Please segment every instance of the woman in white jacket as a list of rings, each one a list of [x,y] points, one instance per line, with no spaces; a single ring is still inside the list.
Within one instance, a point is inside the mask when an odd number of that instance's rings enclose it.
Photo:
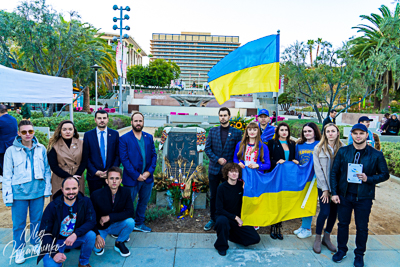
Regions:
[[[321,244],[326,246],[331,252],[336,252],[336,248],[332,243],[330,239],[330,234],[336,221],[337,213],[337,205],[331,201],[331,191],[329,178],[332,165],[337,152],[344,144],[340,139],[340,133],[338,128],[334,123],[329,123],[324,127],[321,141],[316,147],[313,152],[314,168],[317,181],[318,193],[320,201],[320,211],[317,218],[316,229],[316,238],[313,247],[313,251],[318,254],[321,253]],[[325,224],[326,221],[326,226],[324,231],[324,235],[322,238],[322,230]]]

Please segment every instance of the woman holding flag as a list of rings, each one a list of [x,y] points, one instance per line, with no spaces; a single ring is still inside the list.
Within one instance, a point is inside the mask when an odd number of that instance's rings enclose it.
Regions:
[[[331,195],[330,178],[330,171],[335,157],[339,149],[345,145],[340,139],[340,133],[338,128],[334,123],[329,123],[324,127],[321,141],[315,148],[313,153],[314,169],[317,180],[318,194],[320,202],[320,210],[316,224],[316,238],[313,247],[313,251],[319,255],[321,252],[321,244],[326,246],[331,252],[336,252],[336,248],[332,243],[330,239],[330,234],[336,221],[337,213],[337,205],[330,200]],[[327,221],[322,240],[321,241],[322,231],[325,224],[325,221]]]
[[[292,161],[297,164],[300,164],[295,158],[295,142],[290,139],[290,128],[288,124],[282,121],[277,127],[275,133],[274,139],[272,139],[268,142],[268,146],[270,158],[271,166],[270,171],[272,171],[278,164],[282,164],[286,161]],[[276,239],[283,240],[283,236],[281,232],[282,224],[280,221],[279,223],[271,225],[270,235],[272,239]]]
[[[301,138],[297,142],[295,155],[295,159],[302,165],[306,164],[312,158],[314,149],[321,139],[321,135],[320,131],[318,127],[315,123],[311,122],[305,124],[302,129]],[[312,216],[302,218],[302,226],[298,229],[293,232],[300,238],[306,238],[312,236],[311,227],[312,220]]]

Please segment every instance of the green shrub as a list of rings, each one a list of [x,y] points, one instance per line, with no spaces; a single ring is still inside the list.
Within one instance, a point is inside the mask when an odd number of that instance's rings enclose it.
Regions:
[[[309,122],[313,122],[316,123],[320,130],[321,132],[322,130],[322,124],[320,123],[315,122],[317,121],[306,119],[301,119],[297,120],[289,120],[283,121],[289,125],[291,132],[291,136],[295,137],[296,138],[300,138],[303,125]],[[344,138],[343,133],[344,130],[342,129],[346,126],[341,125],[337,125],[340,131],[340,138],[342,139]]]
[[[43,115],[41,111],[40,110],[38,111],[32,111],[31,114],[31,119],[43,118]]]
[[[400,143],[386,142],[381,142],[382,151],[385,157],[389,170],[390,173],[398,177],[400,177]]]
[[[97,126],[95,121],[94,120],[93,116],[85,118],[79,120],[75,122],[75,125],[79,133],[80,132],[86,132],[93,129]]]
[[[22,115],[16,113],[16,111],[8,111],[8,114],[14,117],[17,121],[18,124],[22,119]]]
[[[150,222],[155,220],[158,219],[162,219],[169,216],[174,214],[176,212],[172,209],[170,210],[165,207],[158,207],[154,204],[150,204],[147,208],[145,214],[145,218],[146,222]]]
[[[164,127],[159,127],[155,130],[154,137],[159,138],[161,138]]]
[[[38,140],[39,143],[43,145],[47,148],[49,140],[49,137],[44,133],[40,131],[35,131],[35,136]]]

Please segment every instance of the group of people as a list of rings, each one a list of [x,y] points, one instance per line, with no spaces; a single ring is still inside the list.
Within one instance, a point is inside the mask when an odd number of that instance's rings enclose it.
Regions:
[[[157,158],[152,135],[142,131],[145,117],[138,111],[131,115],[132,130],[120,137],[117,131],[108,128],[108,114],[103,109],[95,113],[96,128],[85,133],[83,140],[79,139],[79,135],[73,122],[66,120],[61,122],[50,139],[47,149],[37,141],[32,123],[28,120],[22,120],[18,125],[15,119],[8,114],[5,106],[0,105],[0,121],[6,121],[9,138],[0,143],[0,149],[4,149],[3,182],[3,199],[6,206],[11,206],[16,263],[24,263],[25,231],[27,213],[29,208],[31,233],[30,240],[39,262],[43,257],[44,266],[61,266],[66,259],[66,252],[72,248],[80,248],[79,266],[90,266],[89,261],[92,250],[97,256],[104,253],[105,239],[108,234],[116,238],[114,249],[124,257],[131,255],[124,243],[129,241],[129,234],[134,230],[145,232],[152,231],[144,223],[146,207],[151,195]],[[375,193],[375,185],[388,179],[389,173],[383,153],[373,148],[368,127],[369,119],[362,118],[351,130],[351,143],[346,146],[341,142],[339,129],[334,123],[334,117],[324,125],[322,132],[314,122],[307,123],[302,127],[301,136],[295,143],[292,139],[289,125],[284,122],[272,127],[268,111],[264,109],[259,111],[258,122],[250,122],[243,133],[229,124],[231,115],[229,108],[223,107],[218,111],[220,126],[211,128],[206,142],[205,151],[209,159],[210,211],[210,220],[203,228],[207,231],[214,229],[217,233],[217,239],[214,245],[220,255],[227,255],[228,240],[247,246],[260,242],[257,226],[243,226],[241,213],[244,184],[241,169],[248,168],[263,172],[270,172],[278,165],[290,161],[302,165],[312,160],[318,189],[320,211],[317,218],[316,233],[313,249],[315,253],[321,253],[322,244],[334,253],[333,261],[339,262],[346,256],[350,219],[354,209],[357,229],[355,266],[362,266],[368,234],[368,221]],[[312,237],[311,227],[312,217],[304,217],[300,227],[293,232],[300,238]],[[282,222],[271,225],[270,238],[282,240]],[[338,248],[331,242],[330,236],[338,216]],[[349,169],[352,165],[361,166],[362,170],[349,180],[352,173]],[[85,196],[85,181],[83,175],[85,169],[90,198]],[[53,199],[43,212],[45,197]],[[132,203],[138,195],[137,205],[135,210]],[[119,169],[121,163],[124,170]]]
[[[99,256],[104,253],[105,239],[108,234],[116,238],[114,249],[124,257],[131,255],[125,244],[132,230],[148,232],[152,230],[144,224],[146,207],[150,197],[153,184],[153,175],[156,165],[157,157],[152,135],[142,131],[144,124],[144,116],[138,112],[133,113],[131,117],[132,130],[120,137],[118,132],[107,127],[109,119],[107,111],[101,110],[95,113],[96,128],[85,133],[82,141],[73,122],[68,120],[61,122],[50,139],[47,148],[38,142],[32,122],[24,119],[17,126],[17,120],[8,114],[5,106],[0,105],[0,122],[7,121],[7,127],[0,127],[2,134],[7,134],[8,139],[0,144],[5,151],[4,155],[2,192],[5,205],[11,207],[13,226],[13,256],[18,264],[25,262],[25,252],[29,251],[38,256],[38,263],[42,258],[45,266],[61,266],[66,259],[66,252],[73,248],[80,248],[79,266],[90,266],[89,259],[92,251]],[[30,237],[31,249],[26,249],[25,236],[26,221],[28,210],[30,218]],[[85,196],[85,181],[83,174],[85,170],[90,197]],[[46,197],[51,197],[51,201],[43,211]],[[138,195],[136,210],[133,203]],[[124,172],[120,167],[122,163]],[[8,132],[2,130],[7,128]]]
[[[258,119],[259,123],[250,122],[243,133],[229,125],[230,113],[229,108],[221,108],[219,112],[220,126],[211,129],[207,138],[205,151],[210,160],[209,167],[210,199],[210,221],[203,227],[206,231],[213,229],[217,232],[217,239],[214,245],[220,255],[225,256],[229,247],[228,240],[247,246],[258,243],[260,239],[257,226],[244,226],[241,217],[241,211],[243,192],[245,185],[242,178],[242,169],[247,168],[255,169],[261,172],[270,172],[279,164],[284,164],[289,161],[302,165],[312,160],[314,165],[315,178],[317,182],[320,210],[316,222],[316,235],[312,250],[317,254],[321,253],[321,245],[325,246],[331,251],[335,253],[331,259],[335,262],[340,262],[346,257],[350,223],[353,210],[355,214],[355,221],[357,230],[354,266],[364,266],[363,256],[366,250],[369,217],[375,195],[375,185],[388,179],[389,173],[383,153],[373,147],[373,142],[366,142],[372,138],[368,128],[370,121],[367,117],[361,117],[358,123],[351,128],[351,141],[347,146],[341,141],[339,128],[335,124],[336,111],[332,112],[323,127],[322,133],[316,124],[312,122],[303,125],[300,138],[296,142],[291,139],[289,124],[280,122],[276,128],[271,125],[267,110],[260,110]],[[300,238],[307,238],[312,236],[311,225],[313,217],[304,217],[301,226],[293,232]],[[270,235],[273,239],[283,239],[281,222],[271,226]],[[337,248],[331,241],[330,235],[338,218],[338,225]],[[274,127],[274,136],[268,138],[265,132]],[[361,172],[353,173],[352,169],[353,165],[361,166]],[[352,179],[348,180],[351,175]]]

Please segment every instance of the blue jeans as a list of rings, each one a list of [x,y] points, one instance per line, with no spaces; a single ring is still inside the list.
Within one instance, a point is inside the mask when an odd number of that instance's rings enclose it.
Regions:
[[[366,250],[366,245],[368,237],[368,228],[369,218],[372,206],[372,199],[367,199],[357,200],[357,196],[355,194],[347,193],[346,197],[340,196],[340,203],[338,206],[338,232],[337,237],[338,249],[346,253],[347,253],[348,249],[347,245],[349,234],[349,226],[351,219],[352,211],[354,210],[356,229],[356,248],[354,251],[355,255],[363,256]]]
[[[137,226],[144,224],[145,218],[145,213],[147,206],[147,204],[150,199],[152,190],[154,183],[148,184],[144,182],[138,182],[138,183],[135,187],[125,186],[125,187],[131,190],[132,201],[135,201],[136,196],[138,195],[138,200],[136,208],[135,221]]]
[[[133,230],[135,225],[135,221],[131,218],[129,218],[122,221],[116,222],[110,225],[107,229],[103,230],[99,230],[100,236],[105,240],[108,234],[118,235],[117,242],[124,242],[128,239],[130,234]],[[98,252],[101,250],[94,247],[94,252]]]
[[[29,207],[30,223],[30,237],[29,237],[31,245],[36,245],[39,240],[37,236],[43,212],[44,202],[44,196],[39,198],[30,200],[13,200],[12,208],[11,209],[12,213],[13,231],[13,235],[14,245],[15,249],[21,249],[25,246],[26,242],[25,232],[26,226],[26,220]]]
[[[79,258],[79,262],[81,265],[85,265],[89,264],[89,259],[91,255],[91,253],[95,245],[96,234],[92,231],[88,231],[84,236],[78,237],[72,246],[66,246],[64,243],[65,240],[57,240],[56,245],[59,245],[59,252],[63,254],[65,249],[72,249],[81,246],[81,252]],[[53,259],[49,254],[46,254],[43,258],[44,267],[61,267],[63,263],[56,263]]]

